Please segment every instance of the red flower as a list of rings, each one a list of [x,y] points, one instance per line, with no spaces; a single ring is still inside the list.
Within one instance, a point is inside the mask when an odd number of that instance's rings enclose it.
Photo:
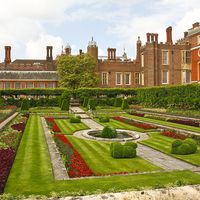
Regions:
[[[185,140],[187,137],[188,136],[179,133],[168,131],[163,131],[165,132],[160,133],[165,136],[170,137],[177,139]]]

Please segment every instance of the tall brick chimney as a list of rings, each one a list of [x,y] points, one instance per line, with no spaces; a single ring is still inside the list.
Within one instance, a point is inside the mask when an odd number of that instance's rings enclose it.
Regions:
[[[116,60],[116,48],[108,48],[108,60]]]
[[[150,33],[145,34],[147,35],[147,41],[149,44],[150,40]]]
[[[173,44],[172,37],[172,28],[170,25],[166,30],[167,41],[165,42],[168,44]]]
[[[5,46],[5,59],[4,60],[5,64],[9,64],[11,61],[11,46]]]
[[[141,55],[141,49],[142,43],[139,36],[138,35],[137,46],[137,54],[136,59],[139,63],[141,59],[140,53]]]
[[[45,47],[47,48],[47,53],[46,60],[48,61],[52,61],[53,60],[53,56],[52,53],[53,48],[54,47],[50,46]]]

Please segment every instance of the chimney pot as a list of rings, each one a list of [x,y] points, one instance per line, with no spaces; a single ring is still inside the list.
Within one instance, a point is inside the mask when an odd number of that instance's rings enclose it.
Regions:
[[[166,43],[169,44],[173,44],[172,39],[172,27],[171,26],[167,28],[166,31],[167,39]]]
[[[199,27],[199,22],[197,22],[193,24],[193,29]]]

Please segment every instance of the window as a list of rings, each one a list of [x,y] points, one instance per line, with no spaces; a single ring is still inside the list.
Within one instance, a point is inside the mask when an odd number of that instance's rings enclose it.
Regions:
[[[140,74],[141,73],[137,72],[135,74],[135,84],[138,85],[140,84]]]
[[[33,88],[33,83],[31,82],[27,82],[26,86],[27,84],[27,88]]]
[[[10,82],[5,82],[5,89],[10,89]]]
[[[168,84],[168,77],[169,79],[168,74],[168,70],[163,70],[162,73],[162,84]]]
[[[0,89],[3,89],[3,82],[0,82]]]
[[[186,50],[182,51],[182,55],[181,58],[182,64],[190,64],[191,62],[191,52],[189,51],[184,51]]]
[[[122,73],[120,72],[116,72],[116,85],[122,85]]]
[[[131,73],[129,72],[127,73],[125,73],[124,76],[124,84],[127,85],[131,85]]]
[[[108,85],[108,72],[102,72],[102,85]]]
[[[54,88],[54,83],[53,82],[49,82],[48,84],[48,88]]]
[[[189,70],[185,70],[183,71],[182,72],[182,83],[190,83],[191,81],[191,72]]]
[[[169,58],[168,60],[169,52],[167,51],[162,51],[162,64],[164,65],[168,65],[169,63]]]
[[[142,52],[141,57],[141,67],[144,67],[144,54]]]
[[[15,89],[19,89],[20,87],[20,82],[15,82]]]
[[[41,82],[39,84],[39,88],[45,88],[45,83]]]
[[[141,75],[141,85],[144,85],[144,72],[142,72]]]

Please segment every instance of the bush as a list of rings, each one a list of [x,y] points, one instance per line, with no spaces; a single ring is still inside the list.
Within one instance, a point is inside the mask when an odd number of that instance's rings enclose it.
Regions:
[[[61,110],[68,111],[69,111],[69,99],[63,99],[61,107]]]
[[[110,148],[111,156],[114,158],[132,158],[136,157],[136,152],[137,144],[132,142],[126,142],[123,146],[122,144],[118,142],[113,142],[115,143],[111,143]]]
[[[83,107],[87,107],[89,98],[87,97],[85,97],[83,103]]]
[[[4,106],[4,100],[1,96],[0,99],[0,106]]]
[[[71,117],[70,119],[70,123],[80,123],[81,121],[80,117]]]
[[[128,103],[126,99],[124,99],[122,103],[121,107],[123,110],[128,109],[129,109],[129,107]]]
[[[120,98],[116,98],[114,104],[115,107],[121,107],[122,103],[122,99]]]
[[[21,105],[21,109],[22,111],[29,110],[29,101],[27,100],[23,100]]]
[[[95,108],[96,104],[95,106],[95,100],[93,99],[89,99],[88,102],[87,109],[90,110],[96,110],[96,106]]]
[[[194,139],[188,138],[190,139],[186,139],[183,141],[177,140],[172,143],[172,147],[171,151],[173,154],[184,155],[192,154],[196,152],[197,150],[197,145],[196,141],[192,140]]]
[[[101,137],[104,138],[116,138],[117,137],[117,133],[116,129],[112,128],[114,127],[107,126],[105,127],[104,128],[101,133]]]
[[[111,119],[107,116],[102,116],[104,117],[99,117],[99,122],[103,122],[103,123],[111,121],[109,120]]]

